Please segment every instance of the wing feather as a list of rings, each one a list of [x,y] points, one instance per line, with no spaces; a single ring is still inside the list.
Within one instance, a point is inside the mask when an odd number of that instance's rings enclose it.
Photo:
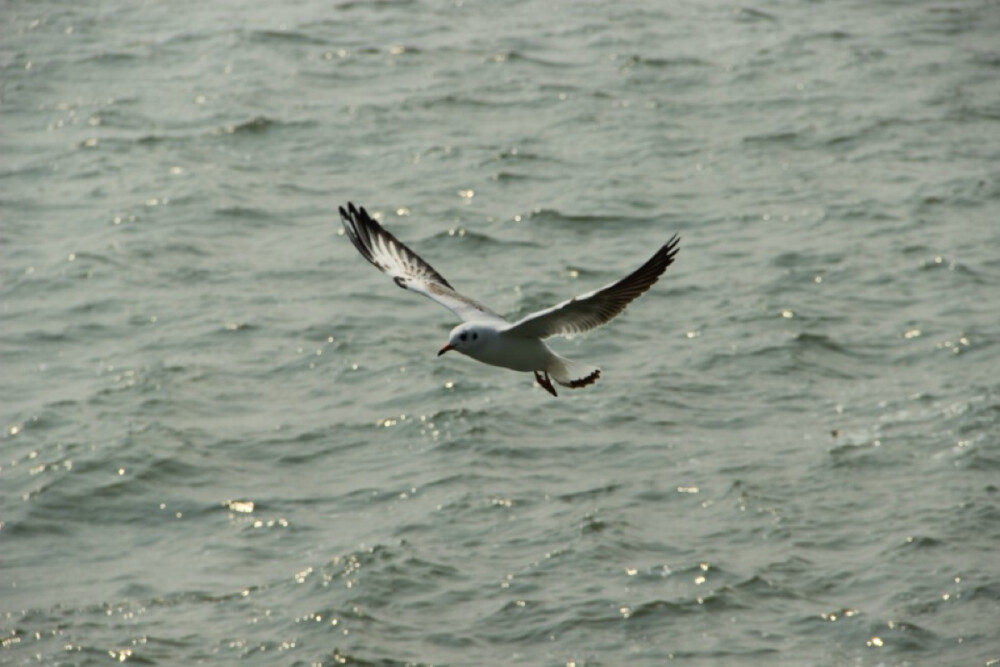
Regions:
[[[675,235],[665,244],[644,264],[626,277],[597,290],[578,296],[547,309],[530,314],[509,326],[504,332],[518,336],[545,338],[557,335],[570,335],[587,331],[606,323],[624,311],[627,305],[650,288],[673,262],[678,250],[679,237]]]
[[[479,302],[457,292],[446,279],[424,260],[373,219],[363,207],[356,207],[349,202],[347,208],[339,207],[339,212],[347,235],[359,252],[368,262],[391,277],[398,286],[424,295],[452,311],[464,321],[489,319],[504,321],[501,317]]]

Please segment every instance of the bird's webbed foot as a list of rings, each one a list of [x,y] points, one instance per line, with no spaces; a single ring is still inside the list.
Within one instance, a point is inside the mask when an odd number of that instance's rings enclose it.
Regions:
[[[551,381],[547,372],[541,375],[538,371],[534,371],[534,375],[537,383],[555,397],[559,396],[558,395]]]

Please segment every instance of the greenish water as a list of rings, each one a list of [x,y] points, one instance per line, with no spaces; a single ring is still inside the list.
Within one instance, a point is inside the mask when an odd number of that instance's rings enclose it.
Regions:
[[[0,659],[4,664],[149,664],[722,665],[986,665],[1000,660],[1000,254],[1000,15],[994,3],[767,3],[315,2],[292,3],[6,2],[0,10]],[[681,254],[662,280],[609,326],[552,347],[603,369],[597,385],[552,398],[523,375],[436,354],[455,322],[447,310],[401,290],[363,261],[340,232],[335,208],[349,200],[365,205],[461,290],[514,317],[600,286],[628,272],[676,231]]]

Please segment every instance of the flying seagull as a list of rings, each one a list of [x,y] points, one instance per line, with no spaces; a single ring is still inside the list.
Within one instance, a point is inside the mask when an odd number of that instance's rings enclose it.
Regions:
[[[600,376],[600,368],[563,358],[551,351],[543,341],[550,336],[581,333],[605,324],[622,312],[629,303],[648,290],[675,259],[679,238],[676,234],[643,265],[627,276],[602,288],[573,298],[547,309],[530,314],[515,322],[511,323],[481,303],[456,291],[446,279],[425,261],[369,216],[365,208],[348,203],[347,209],[338,207],[348,237],[366,260],[391,277],[398,286],[424,295],[455,313],[464,322],[451,330],[448,343],[441,348],[438,357],[452,349],[483,363],[523,372],[533,372],[537,383],[557,397],[551,378],[564,387],[578,388],[593,384]]]

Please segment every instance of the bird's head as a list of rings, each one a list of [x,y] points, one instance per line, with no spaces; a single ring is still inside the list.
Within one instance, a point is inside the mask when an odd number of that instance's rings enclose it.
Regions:
[[[454,328],[450,333],[448,343],[439,350],[438,356],[452,350],[471,356],[475,356],[476,352],[482,348],[495,332],[491,328],[475,323],[465,323]]]

